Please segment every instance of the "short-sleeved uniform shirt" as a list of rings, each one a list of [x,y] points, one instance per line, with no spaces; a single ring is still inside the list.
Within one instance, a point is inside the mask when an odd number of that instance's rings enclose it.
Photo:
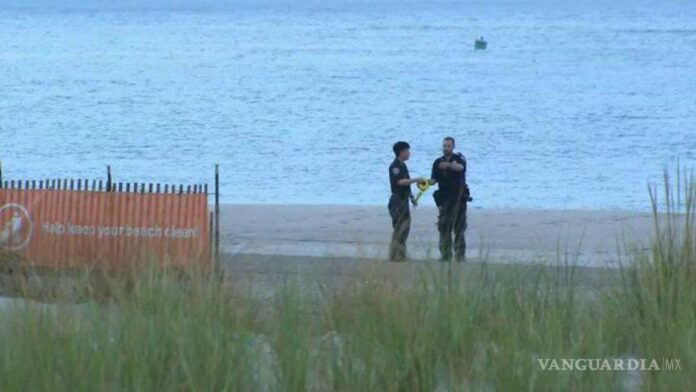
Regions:
[[[445,200],[456,198],[459,193],[460,187],[466,184],[466,173],[467,167],[466,160],[460,153],[452,153],[449,158],[443,156],[435,160],[433,164],[431,177],[437,181],[440,192]],[[445,170],[439,169],[439,164],[444,161],[449,162],[456,162],[464,166],[464,170],[461,172],[457,172],[449,169]]]
[[[409,179],[410,177],[408,169],[404,162],[400,161],[399,159],[395,159],[389,167],[389,174],[391,189],[392,194],[397,196],[401,198],[408,198],[411,194],[411,189],[410,185],[405,186],[401,185],[398,185],[398,181],[402,179]]]

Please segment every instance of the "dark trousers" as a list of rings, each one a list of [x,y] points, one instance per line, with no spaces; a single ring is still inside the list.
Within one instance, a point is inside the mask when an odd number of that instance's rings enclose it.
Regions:
[[[410,214],[409,201],[407,198],[402,198],[392,195],[389,201],[388,208],[392,221],[393,231],[390,244],[389,257],[390,261],[404,261],[406,258],[406,250],[407,252],[406,242],[409,236],[411,220]]]
[[[452,254],[452,238],[454,235],[454,253],[456,261],[464,261],[466,256],[466,248],[465,231],[467,227],[467,202],[463,200],[458,203],[454,200],[444,203],[439,209],[438,225],[439,235],[439,246],[442,259],[447,261],[451,260]]]

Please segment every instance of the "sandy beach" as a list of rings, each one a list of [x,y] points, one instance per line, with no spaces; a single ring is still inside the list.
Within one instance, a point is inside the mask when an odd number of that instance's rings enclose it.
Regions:
[[[467,233],[468,259],[478,262],[483,258],[490,262],[505,263],[555,262],[560,259],[578,265],[596,267],[617,267],[625,244],[645,249],[653,226],[652,214],[627,211],[576,210],[488,209],[469,208]],[[255,255],[306,256],[325,258],[348,258],[385,260],[391,232],[390,220],[385,206],[298,205],[244,205],[228,204],[221,207],[221,233],[222,251],[234,257]],[[437,214],[434,206],[420,206],[412,212],[412,226],[409,241],[409,256],[414,261],[432,260],[438,257],[436,218]]]
[[[310,290],[341,285],[366,276],[411,280],[422,271],[421,267],[440,269],[440,262],[424,263],[439,258],[435,207],[421,206],[412,212],[412,226],[408,252],[413,263],[385,263],[391,232],[391,225],[386,207],[370,206],[308,205],[250,205],[226,204],[221,206],[221,237],[222,265],[228,279],[246,290],[255,297],[270,298],[287,279],[300,278]],[[455,268],[465,276],[482,265],[482,261],[497,265],[505,271],[505,265],[524,265],[538,263],[554,265],[558,262],[584,267],[582,281],[607,283],[607,268],[616,269],[626,243],[639,249],[646,249],[653,226],[651,214],[626,211],[492,209],[473,209],[469,209],[468,249],[468,262]],[[17,283],[8,276],[0,279],[0,292],[8,294],[15,291]],[[53,285],[50,278],[33,278],[29,285],[39,290]]]

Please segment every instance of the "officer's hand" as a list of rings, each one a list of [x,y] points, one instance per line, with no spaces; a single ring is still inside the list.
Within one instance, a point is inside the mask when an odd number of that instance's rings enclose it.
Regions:
[[[422,177],[418,177],[416,180],[417,184],[422,185],[426,185],[424,184],[428,183],[428,179]]]

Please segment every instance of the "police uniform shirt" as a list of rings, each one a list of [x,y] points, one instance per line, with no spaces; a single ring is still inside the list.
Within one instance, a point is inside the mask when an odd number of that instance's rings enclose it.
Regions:
[[[441,157],[435,160],[433,164],[431,178],[437,181],[439,190],[445,198],[456,197],[461,186],[466,185],[466,160],[460,153],[452,153],[449,160],[444,156]],[[456,162],[464,166],[463,171],[459,172],[449,169],[444,170],[439,168],[440,162]]]
[[[411,194],[411,189],[410,185],[405,186],[401,185],[398,185],[398,181],[404,179],[410,179],[408,169],[404,162],[400,161],[399,159],[395,159],[389,167],[389,171],[391,190],[392,194],[398,196],[402,198],[408,198]]]

